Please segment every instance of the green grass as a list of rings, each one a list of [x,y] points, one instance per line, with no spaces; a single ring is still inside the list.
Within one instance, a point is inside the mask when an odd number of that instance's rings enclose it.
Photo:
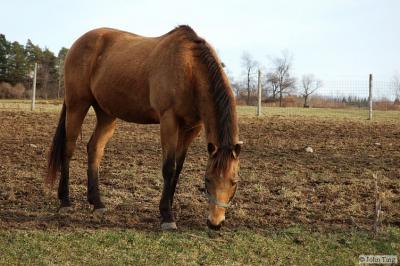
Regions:
[[[226,232],[221,235],[211,234],[206,230],[186,230],[171,233],[116,229],[102,230],[4,230],[0,230],[0,265],[33,264],[93,265],[102,264],[136,264],[164,265],[168,264],[193,265],[241,265],[245,264],[274,265],[358,265],[358,255],[363,254],[383,254],[400,256],[400,228],[387,228],[376,238],[364,232],[358,231],[334,232],[312,232],[305,228],[294,227],[275,231],[268,231],[244,229]],[[358,109],[316,109],[267,107],[263,109],[263,117],[279,116],[288,117],[296,116],[320,119],[348,119],[354,121],[367,121],[367,111]],[[374,111],[374,121],[400,121],[400,111]],[[0,100],[0,110],[5,110],[9,107],[19,110],[29,110],[29,101],[14,101]],[[38,112],[59,112],[61,106],[44,102],[38,102]],[[255,117],[256,107],[238,106],[238,112],[241,117]]]
[[[276,232],[270,231],[257,232],[246,229],[214,235],[207,231],[152,232],[133,230],[66,231],[0,231],[0,264],[59,264],[68,265],[87,264],[91,265],[106,264],[135,264],[164,265],[168,264],[189,265],[208,264],[225,265],[259,264],[268,265],[353,265],[358,263],[358,255],[363,254],[383,254],[400,255],[400,228],[388,228],[385,234],[374,238],[363,232],[327,233],[323,234],[296,227]]]

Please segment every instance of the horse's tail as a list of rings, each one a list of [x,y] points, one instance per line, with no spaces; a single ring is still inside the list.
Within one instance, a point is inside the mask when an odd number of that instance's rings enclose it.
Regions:
[[[57,176],[57,172],[60,170],[63,163],[65,146],[66,138],[66,108],[65,101],[63,104],[61,113],[58,124],[51,146],[49,153],[48,160],[47,175],[45,179],[45,183],[51,186],[53,186]]]

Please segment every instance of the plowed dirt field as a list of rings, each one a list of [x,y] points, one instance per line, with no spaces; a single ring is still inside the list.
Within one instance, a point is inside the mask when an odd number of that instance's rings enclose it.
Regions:
[[[377,174],[382,201],[382,224],[400,226],[400,124],[393,122],[367,122],[294,116],[292,117],[272,116],[261,119],[240,117],[240,135],[244,143],[241,155],[240,186],[232,208],[227,213],[226,228],[232,229],[242,227],[258,229],[298,225],[325,230],[331,230],[354,227],[369,228],[373,225],[375,202],[373,173]],[[1,111],[0,112],[0,229],[35,229],[56,228],[69,230],[95,228],[132,228],[148,230],[159,230],[158,204],[162,188],[159,125],[138,125],[119,121],[115,134],[107,146],[101,169],[100,189],[108,211],[103,218],[94,217],[86,200],[86,147],[95,123],[95,116],[91,112],[86,118],[71,165],[70,190],[74,210],[67,214],[57,214],[58,202],[56,193],[45,188],[43,182],[46,166],[46,156],[58,119],[58,112]],[[176,211],[178,228],[204,228],[207,214],[207,201],[203,193],[203,176],[207,157],[206,144],[202,135],[191,145],[175,198],[174,207]],[[314,153],[305,152],[305,146],[312,146]]]

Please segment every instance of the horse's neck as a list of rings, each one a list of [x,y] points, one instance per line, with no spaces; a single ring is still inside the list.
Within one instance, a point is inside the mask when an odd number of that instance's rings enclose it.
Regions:
[[[203,121],[205,129],[206,139],[208,143],[212,143],[220,147],[222,144],[219,136],[222,129],[219,120],[220,120],[219,113],[215,109],[215,105],[213,97],[208,93],[203,93],[203,98],[201,102],[200,107],[201,117]],[[230,105],[225,108],[233,108],[229,113],[231,114],[230,121],[231,119],[230,134],[232,137],[231,144],[238,142],[237,129],[236,112],[233,106]]]
[[[213,112],[209,111],[213,109],[209,109],[209,110],[205,116],[203,115],[202,119],[204,124],[206,139],[207,143],[212,143],[217,145],[221,143],[219,143],[218,132],[218,128],[217,117],[212,114]]]

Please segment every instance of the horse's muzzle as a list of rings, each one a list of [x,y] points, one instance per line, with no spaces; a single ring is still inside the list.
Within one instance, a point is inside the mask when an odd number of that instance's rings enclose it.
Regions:
[[[220,230],[220,229],[222,226],[224,222],[224,220],[217,225],[212,224],[208,218],[207,220],[207,224],[208,228],[212,229],[213,230]]]

